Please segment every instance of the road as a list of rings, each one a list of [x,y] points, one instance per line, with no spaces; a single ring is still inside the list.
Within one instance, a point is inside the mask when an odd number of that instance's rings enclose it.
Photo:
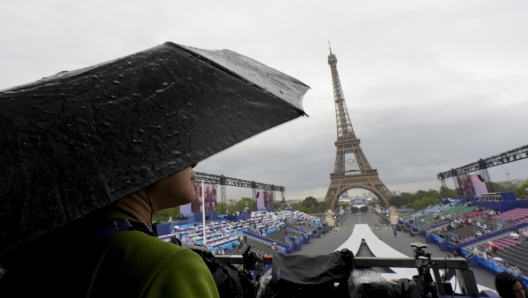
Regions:
[[[346,215],[341,224],[342,230],[337,232],[330,232],[320,238],[313,239],[309,245],[302,246],[302,250],[294,252],[293,254],[314,255],[327,254],[333,251],[351,236],[354,225],[359,223],[364,224],[368,224],[374,231],[374,225],[380,225],[378,215],[371,213],[362,213],[361,215],[355,214]],[[396,238],[388,225],[382,225],[382,229],[373,232],[388,245],[409,257],[413,257],[413,252],[410,243],[419,242],[419,239],[412,237],[407,233],[399,232]],[[494,275],[480,268],[472,268],[478,284],[494,289]],[[428,244],[427,252],[431,253],[433,257],[444,257],[449,253],[441,251],[437,245],[432,244]],[[426,243],[422,238],[422,242]]]

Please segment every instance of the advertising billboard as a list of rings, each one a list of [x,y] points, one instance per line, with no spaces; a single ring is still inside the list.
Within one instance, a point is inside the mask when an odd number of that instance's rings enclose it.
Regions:
[[[271,191],[266,191],[262,190],[257,192],[256,196],[257,204],[257,209],[260,210],[264,210],[273,211],[274,209],[274,203],[273,192]]]

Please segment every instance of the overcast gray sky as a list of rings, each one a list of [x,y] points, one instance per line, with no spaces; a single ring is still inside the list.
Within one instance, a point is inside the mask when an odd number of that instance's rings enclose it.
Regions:
[[[365,155],[390,190],[415,192],[420,189],[438,189],[440,185],[435,176],[439,169],[445,171],[528,144],[527,120],[528,116],[528,1],[247,1],[70,1],[0,1],[0,90],[33,81],[63,71],[81,68],[137,52],[169,41],[205,49],[229,49],[250,57],[299,79],[311,87],[302,102],[309,117],[297,119],[256,136],[202,162],[196,170],[210,173],[285,186],[287,199],[301,199],[307,196],[324,197],[329,184],[335,156],[336,127],[330,69],[327,63],[329,39],[338,60],[338,69],[351,120]],[[491,180],[528,179],[528,160],[490,169]],[[252,192],[228,189],[228,198],[238,198]]]

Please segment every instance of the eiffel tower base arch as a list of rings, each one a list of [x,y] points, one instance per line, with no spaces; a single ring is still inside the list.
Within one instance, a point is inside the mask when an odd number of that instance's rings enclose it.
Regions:
[[[380,204],[387,208],[390,206],[389,202],[392,196],[391,192],[389,190],[379,178],[376,170],[371,170],[373,173],[352,175],[339,175],[331,174],[329,187],[325,197],[325,201],[330,209],[333,210],[337,207],[338,200],[342,193],[350,189],[359,188],[365,189],[373,193],[378,197]]]

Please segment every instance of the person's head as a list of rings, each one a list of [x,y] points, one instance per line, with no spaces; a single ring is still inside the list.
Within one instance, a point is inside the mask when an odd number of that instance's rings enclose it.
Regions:
[[[146,190],[151,200],[154,208],[157,211],[164,209],[171,208],[189,203],[193,201],[195,197],[195,175],[193,169],[197,164],[195,163],[177,173],[150,186]]]
[[[511,274],[507,272],[500,272],[495,278],[495,287],[499,295],[504,298],[528,298],[526,290],[520,280]]]

